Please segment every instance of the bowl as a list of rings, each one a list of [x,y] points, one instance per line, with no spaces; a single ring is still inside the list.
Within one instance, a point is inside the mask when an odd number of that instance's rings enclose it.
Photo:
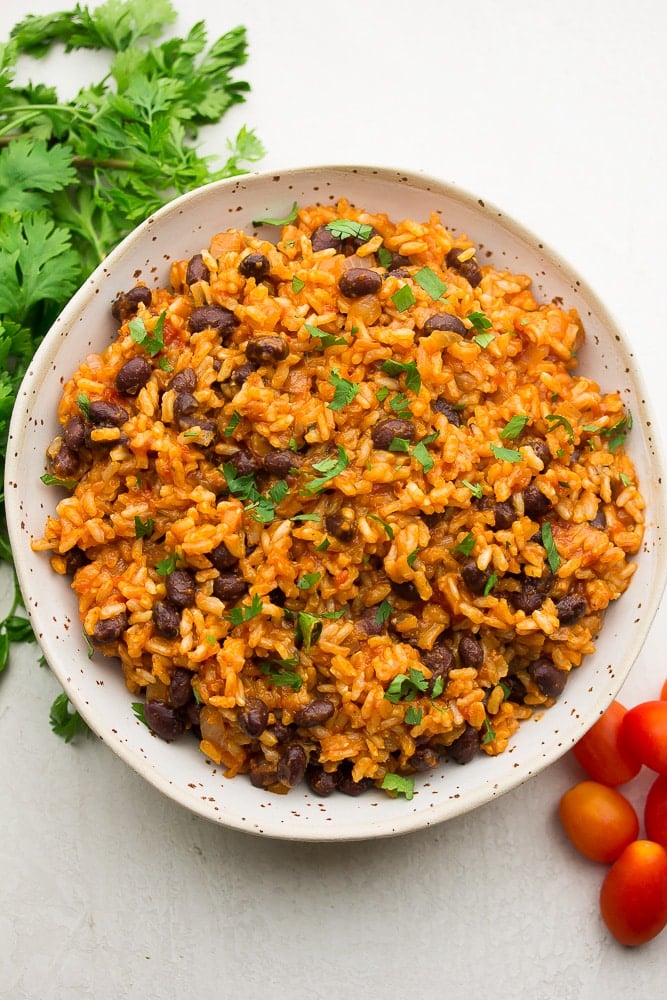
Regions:
[[[211,184],[180,197],[143,223],[114,250],[65,307],[35,355],[20,390],[11,422],[6,470],[6,507],[16,568],[26,607],[44,655],[71,701],[100,739],[132,768],[164,794],[192,812],[224,826],[274,838],[308,841],[358,840],[397,835],[436,824],[476,808],[531,778],[562,756],[597,719],[617,693],[639,653],[657,609],[666,576],[663,530],[665,519],[664,471],[651,427],[655,426],[631,349],[608,312],[588,286],[554,251],[492,204],[436,179],[405,171],[365,166],[325,166],[250,175]],[[253,220],[286,216],[294,203],[335,202],[340,196],[371,211],[384,211],[392,218],[428,219],[432,211],[441,212],[447,229],[469,235],[492,263],[532,276],[536,298],[546,301],[558,298],[578,309],[587,333],[579,371],[597,380],[605,390],[619,390],[635,421],[628,445],[649,508],[645,537],[629,591],[609,609],[594,653],[573,673],[559,702],[521,725],[504,753],[492,758],[481,754],[464,766],[447,764],[417,778],[412,799],[372,791],[356,798],[339,794],[322,799],[301,784],[283,796],[255,788],[244,778],[229,779],[198,751],[195,740],[168,743],[156,738],[136,716],[120,672],[101,657],[90,658],[69,580],[51,572],[46,555],[32,552],[31,540],[42,536],[45,519],[59,498],[39,480],[47,447],[57,431],[56,408],[63,381],[89,352],[102,349],[116,333],[109,306],[119,291],[133,286],[139,278],[151,286],[168,284],[170,262],[196,254],[214,232],[230,227],[253,230]],[[261,232],[275,240],[275,228]]]

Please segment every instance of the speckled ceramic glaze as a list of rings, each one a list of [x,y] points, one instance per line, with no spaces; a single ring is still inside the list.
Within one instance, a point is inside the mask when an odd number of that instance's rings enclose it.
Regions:
[[[11,424],[6,470],[6,504],[15,561],[28,612],[46,658],[73,703],[97,735],[130,766],[173,800],[202,816],[226,826],[266,836],[297,840],[355,840],[395,835],[431,825],[477,807],[531,777],[566,752],[609,704],[635,661],[658,606],[666,574],[664,541],[665,509],[662,466],[651,431],[651,416],[630,348],[597,298],[558,256],[495,207],[430,177],[371,167],[330,166],[243,177],[206,186],[176,200],[140,226],[104,262],[65,308],[42,344],[21,387]],[[434,210],[454,233],[467,233],[481,248],[480,259],[533,276],[535,296],[548,300],[557,296],[578,309],[588,332],[580,369],[609,391],[619,390],[635,421],[629,444],[648,506],[648,526],[630,590],[609,610],[596,651],[572,676],[557,706],[523,724],[505,753],[492,759],[482,755],[463,767],[450,763],[416,779],[413,800],[370,793],[352,799],[339,793],[322,800],[303,785],[282,796],[258,790],[242,777],[230,780],[200,754],[193,739],[170,745],[155,737],[136,718],[119,669],[99,655],[89,659],[69,581],[51,572],[46,554],[33,554],[29,540],[42,534],[46,517],[59,498],[59,492],[40,483],[46,448],[57,430],[56,410],[62,384],[86,354],[103,348],[115,334],[109,306],[117,293],[144,279],[150,286],[167,284],[170,260],[189,257],[208,245],[211,234],[229,227],[253,229],[253,219],[285,216],[294,204],[333,203],[341,196],[372,211],[385,211],[391,218],[427,219]],[[261,233],[275,239],[275,228]]]

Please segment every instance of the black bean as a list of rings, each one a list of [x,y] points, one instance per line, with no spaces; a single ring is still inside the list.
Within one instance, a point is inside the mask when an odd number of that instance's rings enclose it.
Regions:
[[[185,278],[186,284],[190,286],[200,281],[204,281],[208,282],[210,277],[210,271],[208,267],[204,262],[202,254],[198,253],[193,256],[189,261]]]
[[[415,426],[409,421],[397,418],[389,418],[379,422],[372,428],[371,437],[374,447],[378,449],[387,450],[394,438],[400,438],[410,441],[414,438],[415,432]]]
[[[480,284],[482,277],[481,271],[474,257],[464,261],[459,261],[459,255],[466,252],[459,248],[452,248],[448,253],[446,257],[446,262],[447,266],[457,271],[469,282],[472,287],[476,287]]]
[[[237,570],[232,572],[222,573],[213,581],[213,595],[220,600],[224,602],[228,602],[242,597],[246,592],[248,585],[241,572]]]
[[[153,607],[152,617],[154,626],[159,635],[166,638],[175,638],[179,633],[181,615],[180,611],[172,604],[167,601],[158,601]]]
[[[544,601],[544,593],[534,580],[523,575],[519,579],[521,589],[517,592],[509,591],[506,598],[515,611],[523,611],[526,616],[530,616],[535,611],[541,607]]]
[[[278,745],[283,745],[295,737],[296,727],[292,725],[284,725],[281,721],[277,721],[268,729],[275,739]]]
[[[241,275],[247,278],[252,277],[259,281],[268,275],[270,268],[270,263],[267,257],[258,252],[252,252],[242,259],[238,266],[238,270]]]
[[[508,530],[517,517],[516,511],[510,502],[505,501],[492,504],[491,509],[494,515],[494,526],[496,530]]]
[[[299,744],[292,744],[287,747],[285,752],[280,759],[277,766],[277,774],[279,782],[289,788],[291,788],[298,784],[304,776],[307,764],[307,756],[303,747]]]
[[[193,368],[186,367],[174,375],[169,384],[169,388],[173,390],[176,395],[184,393],[193,393],[197,386],[197,375]]]
[[[336,784],[338,790],[342,793],[355,798],[373,787],[373,781],[369,778],[364,778],[358,781],[354,781],[351,773],[352,769],[352,765],[344,762],[338,769]]]
[[[66,445],[71,451],[77,451],[84,446],[86,437],[85,421],[81,415],[76,414],[69,418],[63,429],[63,438]]]
[[[443,398],[438,398],[432,401],[431,407],[434,412],[445,415],[449,423],[455,426],[460,427],[462,423],[461,415],[455,407]]]
[[[129,624],[126,612],[122,612],[112,617],[99,620],[95,626],[91,638],[92,643],[98,645],[102,645],[119,640]]]
[[[254,337],[247,342],[245,350],[248,360],[259,365],[269,363],[275,363],[284,360],[289,355],[289,346],[284,337],[277,335]]]
[[[239,322],[232,311],[222,306],[214,304],[197,307],[193,310],[189,318],[188,325],[190,332],[198,332],[209,329],[219,332],[223,336],[233,333]]]
[[[90,403],[89,408],[89,417],[91,422],[98,425],[109,426],[119,426],[128,420],[129,416],[127,411],[118,404],[101,400],[97,400]]]
[[[230,375],[230,380],[234,385],[239,386],[243,385],[251,373],[256,370],[256,366],[248,362],[244,362]]]
[[[167,741],[173,740],[182,735],[185,729],[185,722],[177,710],[159,698],[145,702],[144,713],[147,725],[159,737]]]
[[[518,676],[511,675],[505,678],[503,682],[509,689],[508,700],[521,704],[523,703],[527,693],[527,690],[524,684]]]
[[[65,564],[65,570],[68,575],[73,576],[77,570],[88,564],[91,561],[84,551],[76,545],[63,556]]]
[[[115,385],[118,392],[128,395],[135,395],[148,381],[152,372],[151,364],[143,357],[137,356],[127,361],[119,370],[116,376]]]
[[[241,729],[248,735],[255,738],[261,735],[267,727],[269,715],[269,709],[262,699],[255,697],[249,697],[246,701],[244,708],[238,715],[238,723]]]
[[[480,747],[480,736],[478,731],[473,726],[466,724],[464,731],[447,749],[447,754],[450,759],[459,764],[465,764],[471,761],[477,753]]]
[[[454,664],[454,656],[449,646],[442,642],[435,644],[431,650],[424,651],[420,653],[420,657],[423,664],[431,671],[432,675],[430,686],[432,690],[432,686],[439,677],[445,682]]]
[[[78,454],[70,449],[63,441],[56,454],[49,458],[49,467],[52,474],[61,479],[71,479],[75,477],[79,471],[80,467],[80,460]]]
[[[194,697],[193,693],[192,682],[193,675],[191,671],[186,668],[178,667],[174,669],[169,686],[169,703],[174,708],[184,708]]]
[[[298,726],[306,728],[311,726],[322,725],[333,716],[335,709],[333,704],[330,700],[323,698],[315,699],[295,712],[294,717],[294,723]]]
[[[118,322],[123,322],[137,313],[140,303],[147,307],[151,304],[152,298],[151,291],[145,286],[137,285],[128,291],[119,294],[112,304],[111,309],[112,315]]]
[[[326,223],[315,229],[311,236],[311,243],[313,251],[318,251],[326,249],[334,249],[337,253],[342,251],[343,247],[343,240],[335,235],[328,229]]]
[[[486,571],[480,570],[477,566],[475,560],[468,560],[461,566],[461,575],[466,586],[475,594],[483,594],[485,588],[491,575]]]
[[[482,643],[471,634],[463,634],[459,641],[458,652],[461,663],[465,667],[471,668],[478,670],[482,667],[484,660],[484,649]]]
[[[525,514],[531,517],[538,517],[544,515],[550,510],[552,506],[551,502],[545,494],[541,492],[536,485],[531,484],[522,491],[523,502]]]
[[[546,440],[532,438],[525,441],[525,444],[530,446],[538,458],[543,464],[546,467],[551,460],[551,452]]]
[[[214,567],[220,572],[235,566],[238,561],[237,557],[232,554],[223,541],[206,555]]]
[[[288,449],[270,451],[263,459],[263,467],[266,472],[281,479],[286,477],[292,469],[298,468],[302,460],[302,456],[297,456],[294,452]]]
[[[361,616],[355,623],[355,630],[365,637],[375,636],[383,634],[386,630],[386,621],[378,621],[378,613],[379,605],[364,610]]]
[[[165,581],[166,592],[170,602],[178,608],[185,608],[191,606],[195,603],[196,593],[196,586],[194,576],[188,569],[176,569],[167,575]]]
[[[596,515],[589,523],[592,527],[598,530],[605,530],[607,526],[607,521],[606,516],[602,507],[600,506],[597,511]]]
[[[568,673],[558,669],[550,658],[542,657],[534,661],[528,666],[527,671],[540,691],[548,697],[558,697],[564,689],[568,678]]]
[[[368,295],[377,293],[380,289],[382,285],[382,279],[381,275],[371,269],[363,268],[350,268],[343,272],[338,282],[339,289],[343,295],[349,298],[359,298]]]
[[[415,753],[408,759],[408,765],[416,771],[421,772],[432,770],[440,763],[440,757],[436,750],[428,746],[417,747]]]
[[[403,268],[409,267],[411,263],[410,258],[395,252],[390,252],[390,256],[386,268],[387,272],[392,273]]]
[[[226,459],[235,469],[239,476],[244,476],[253,474],[262,468],[262,460],[257,456],[249,451],[239,449]]]
[[[426,319],[423,328],[423,333],[427,335],[435,331],[449,331],[457,333],[464,336],[469,332],[463,323],[457,316],[447,313],[435,313]]]
[[[398,582],[390,581],[393,593],[401,599],[407,602],[412,603],[418,602],[421,598],[415,584],[411,581]]]
[[[350,541],[354,536],[356,529],[356,522],[354,518],[348,518],[338,511],[325,516],[324,521],[324,525],[327,532],[335,538],[342,541]]]
[[[312,764],[307,768],[306,775],[307,782],[313,792],[320,797],[327,797],[335,791],[336,787],[336,778],[335,773],[325,771],[321,765],[317,764]]]
[[[201,705],[195,700],[193,691],[193,698],[185,707],[184,715],[186,720],[193,729],[200,730],[200,723]],[[201,734],[199,734],[199,738],[201,738]]]
[[[573,624],[585,615],[587,611],[587,604],[585,599],[581,595],[569,594],[556,602],[555,608],[561,625],[566,625]]]
[[[188,416],[194,413],[197,409],[199,404],[195,397],[190,392],[182,392],[174,398],[173,409],[174,415],[177,421],[184,416]]]
[[[269,766],[264,762],[251,762],[248,773],[250,781],[253,787],[265,789],[278,784],[278,778],[277,771]]]

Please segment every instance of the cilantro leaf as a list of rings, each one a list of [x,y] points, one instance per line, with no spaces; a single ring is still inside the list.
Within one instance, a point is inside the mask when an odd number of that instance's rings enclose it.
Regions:
[[[547,560],[552,572],[556,573],[561,563],[561,558],[556,546],[550,522],[546,521],[542,525],[541,530],[542,542],[547,554]]]
[[[506,424],[500,432],[501,439],[508,440],[513,440],[519,437],[530,418],[526,415],[515,414]]]
[[[128,327],[132,339],[148,353],[152,357],[165,348],[163,333],[164,325],[166,317],[166,311],[162,311],[152,331],[148,332],[143,318],[136,316],[128,322]]]
[[[399,362],[389,358],[382,363],[381,370],[392,377],[398,378],[401,374],[405,375],[406,386],[417,396],[421,388],[421,377],[416,362]]]
[[[491,445],[490,447],[491,451],[496,458],[496,459],[512,463],[516,463],[522,461],[522,456],[519,451],[502,447]]]
[[[371,225],[360,223],[352,220],[344,219],[338,219],[326,224],[325,228],[329,230],[335,238],[342,239],[351,237],[366,242],[370,239],[373,229]]]
[[[360,390],[360,386],[353,382],[340,376],[335,368],[329,375],[328,382],[335,387],[335,391],[333,400],[327,404],[328,408],[334,411],[340,411],[353,400]]]
[[[252,598],[250,605],[240,605],[229,610],[225,617],[235,626],[243,624],[251,620],[255,617],[262,613],[264,605],[259,595],[255,594]]]
[[[67,694],[63,692],[55,698],[50,709],[49,719],[52,730],[55,734],[61,736],[67,744],[72,741],[78,733],[88,733],[88,726],[80,714],[75,710],[71,708]]]
[[[295,640],[298,645],[302,645],[305,652],[309,653],[312,647],[318,640],[322,632],[323,627],[322,622],[319,618],[305,611],[300,611],[297,616],[297,626],[295,634]]]
[[[296,221],[298,214],[298,205],[296,201],[294,201],[291,209],[284,217],[270,217],[255,219],[253,221],[253,226],[269,225],[282,228]]]
[[[425,266],[414,274],[414,279],[420,286],[432,299],[436,301],[442,297],[447,290],[447,286],[435,273],[430,267]]]
[[[393,293],[391,297],[392,301],[399,312],[407,311],[410,308],[416,303],[415,297],[409,285],[406,284],[402,286]]]
[[[395,793],[397,795],[403,795],[407,800],[411,800],[414,796],[414,779],[411,777],[398,775],[398,774],[389,772],[383,779],[380,787],[385,790]]]
[[[349,465],[349,459],[343,447],[338,444],[337,449],[338,456],[337,459],[331,458],[325,459],[320,462],[314,464],[313,467],[316,471],[325,473],[322,477],[314,479],[304,487],[304,492],[309,493],[319,492],[323,488]]]

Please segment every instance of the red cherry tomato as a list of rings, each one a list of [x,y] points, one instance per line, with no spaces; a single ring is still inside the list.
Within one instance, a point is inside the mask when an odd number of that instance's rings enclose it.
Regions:
[[[622,726],[624,739],[631,752],[644,764],[651,769],[660,773],[667,773],[667,701],[656,700],[641,703],[629,710],[624,716]]]
[[[627,846],[637,837],[639,830],[638,818],[631,804],[615,789],[594,781],[583,781],[567,791],[562,797],[559,804],[559,817],[566,833],[572,843],[583,854],[596,862],[609,863],[616,860]]]
[[[644,821],[647,837],[651,840],[655,841],[667,849],[667,775],[659,775],[653,783],[646,797],[644,808]]]
[[[627,846],[609,870],[602,884],[599,901],[602,918],[614,938],[622,944],[630,946],[640,945],[654,938],[667,925],[667,851],[660,845],[649,840],[637,840]]]
[[[641,763],[626,745],[622,725],[627,710],[619,701],[613,701],[601,717],[573,748],[573,755],[591,778],[606,785],[615,786],[623,784],[635,777],[641,769]]]

